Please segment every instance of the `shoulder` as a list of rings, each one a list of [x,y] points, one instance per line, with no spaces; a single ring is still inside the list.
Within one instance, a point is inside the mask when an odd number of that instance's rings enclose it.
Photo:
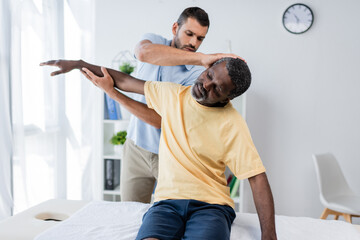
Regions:
[[[168,43],[169,41],[169,40],[160,35],[159,35],[152,33],[146,33],[142,36],[140,41],[144,40],[148,40],[155,44],[164,44],[164,45]]]
[[[180,85],[175,83],[167,82],[148,81],[145,83],[144,90],[145,96],[147,103],[151,105],[153,107],[151,108],[156,108],[160,109],[161,106],[164,106],[174,101],[178,97],[179,93],[183,86]]]
[[[194,65],[185,65],[190,72],[199,73],[200,71],[200,73],[206,70],[206,68],[202,66]]]
[[[157,89],[163,91],[172,91],[172,92],[176,91],[176,92],[180,90],[182,88],[184,88],[185,87],[181,85],[176,83],[168,82],[149,81],[148,81],[145,84],[147,88]]]
[[[189,86],[192,85],[199,76],[206,68],[202,66],[192,65],[185,65],[185,67],[187,71],[183,71],[182,74],[184,74],[185,78],[180,82],[179,83],[185,86]]]
[[[225,111],[223,111],[223,119],[226,124],[227,127],[231,129],[238,130],[244,129],[244,127],[247,127],[247,123],[246,122],[242,116],[232,105],[231,102],[230,103],[231,105],[227,106],[226,107]]]

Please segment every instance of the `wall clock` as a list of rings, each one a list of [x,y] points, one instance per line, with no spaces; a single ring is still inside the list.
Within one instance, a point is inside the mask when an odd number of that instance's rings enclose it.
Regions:
[[[314,16],[312,11],[309,7],[304,4],[298,3],[297,3],[288,7],[285,11],[283,15],[283,25],[287,31],[291,32],[289,33],[299,34],[303,33],[310,29],[312,25],[314,20]]]

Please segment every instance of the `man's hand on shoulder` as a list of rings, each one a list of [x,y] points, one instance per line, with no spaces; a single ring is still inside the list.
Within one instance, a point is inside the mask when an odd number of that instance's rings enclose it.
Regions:
[[[49,61],[40,63],[40,66],[54,66],[60,68],[60,70],[52,72],[51,75],[51,76],[55,76],[57,75],[66,73],[72,70],[77,68],[79,61],[65,60],[51,60]]]
[[[234,54],[222,53],[219,53],[215,54],[203,54],[202,57],[202,66],[206,67],[204,68],[209,68],[212,64],[221,59],[226,57],[237,58],[241,59],[246,62],[244,59]]]

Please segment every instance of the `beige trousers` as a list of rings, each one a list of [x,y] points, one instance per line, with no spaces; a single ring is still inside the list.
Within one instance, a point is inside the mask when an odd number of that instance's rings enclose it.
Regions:
[[[121,197],[121,201],[133,201],[146,203],[150,203],[151,197],[158,174],[158,154],[155,154],[135,145],[135,144],[131,139],[127,139],[124,145],[123,156],[121,167],[121,176],[120,185]]]

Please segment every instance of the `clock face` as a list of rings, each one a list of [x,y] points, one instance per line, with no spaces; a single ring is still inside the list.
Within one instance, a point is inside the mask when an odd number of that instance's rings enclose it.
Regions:
[[[287,8],[284,13],[283,18],[283,24],[286,29],[287,30],[292,33],[298,34],[306,32],[312,25],[314,20],[313,13],[309,7],[303,4],[294,4]]]

